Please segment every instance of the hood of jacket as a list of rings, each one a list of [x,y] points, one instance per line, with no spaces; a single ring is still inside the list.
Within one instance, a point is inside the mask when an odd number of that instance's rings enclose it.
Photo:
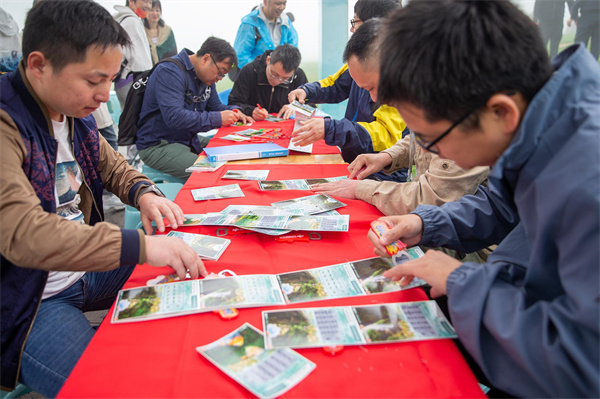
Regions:
[[[117,12],[113,17],[116,20],[120,22],[121,19],[126,15],[130,15],[139,18],[135,12],[130,8],[126,6],[119,5],[115,5],[114,8]]]
[[[266,21],[260,16],[260,8],[257,8],[242,18],[241,22],[249,24],[253,26],[259,26],[259,21],[263,21],[266,25]],[[285,26],[289,28],[291,22],[287,14],[283,13],[280,18],[281,20],[282,26]]]
[[[9,37],[19,34],[19,29],[18,25],[12,16],[2,9],[0,7],[0,34]]]
[[[577,44],[566,49],[553,59],[554,74],[532,99],[508,148],[497,161],[489,177],[507,181],[514,188],[517,183],[512,176],[531,178],[545,167],[550,158],[547,153],[557,153],[569,139],[570,127],[579,125],[591,114],[597,113],[598,109],[575,109],[581,97],[586,97],[595,92],[600,92],[600,66],[583,45]],[[527,164],[528,176],[524,176],[518,172]]]

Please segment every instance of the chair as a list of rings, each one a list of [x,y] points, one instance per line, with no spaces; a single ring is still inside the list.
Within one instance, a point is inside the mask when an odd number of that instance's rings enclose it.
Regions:
[[[107,105],[109,112],[113,120],[115,126],[118,126],[119,120],[122,110],[115,91],[110,91],[110,97],[108,102]]]
[[[155,183],[179,183],[183,184],[187,181],[184,179],[177,178],[173,176],[163,172],[161,172],[148,166],[145,163],[142,167],[142,173]]]
[[[131,206],[126,206],[125,210],[124,223],[124,229],[137,229],[142,227],[141,220],[140,212],[135,208]],[[169,199],[173,201],[177,195],[179,191],[184,185],[180,183],[158,183],[157,186],[165,195]]]
[[[19,383],[15,388],[14,390],[10,392],[1,390],[0,393],[0,399],[15,399],[20,397],[32,391],[30,388],[23,384]]]
[[[228,105],[228,97],[232,89],[230,89],[232,88],[221,91],[218,95],[220,100],[223,104]]]

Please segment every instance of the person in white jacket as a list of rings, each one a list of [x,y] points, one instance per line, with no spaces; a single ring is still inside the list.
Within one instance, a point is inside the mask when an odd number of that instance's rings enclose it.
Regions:
[[[117,12],[114,16],[115,20],[119,23],[128,34],[132,44],[123,49],[122,67],[115,81],[115,90],[122,109],[123,108],[127,94],[132,85],[133,79],[131,72],[141,72],[152,68],[152,62],[150,48],[142,20],[150,10],[152,6],[152,0],[126,0],[126,6],[115,5],[114,8]]]

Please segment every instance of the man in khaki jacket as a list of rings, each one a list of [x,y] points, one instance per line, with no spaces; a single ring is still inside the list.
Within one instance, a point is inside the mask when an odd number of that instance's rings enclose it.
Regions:
[[[109,308],[135,265],[145,263],[155,266],[170,266],[184,279],[187,269],[193,278],[207,274],[202,262],[192,248],[178,238],[147,236],[140,230],[126,230],[104,222],[102,195],[104,187],[123,201],[139,208],[145,231],[151,231],[152,220],[164,232],[163,216],[175,227],[183,222],[183,213],[179,207],[164,197],[148,178],[138,172],[100,136],[92,112],[109,99],[109,89],[119,69],[123,47],[130,42],[125,32],[103,7],[92,1],[41,1],[29,11],[23,34],[23,59],[18,70],[0,76],[0,246],[0,278],[1,381],[3,390],[12,390],[19,381],[47,397],[55,397],[94,334],[83,312]]]
[[[359,199],[374,205],[386,215],[406,214],[413,210],[420,204],[441,205],[458,199],[465,195],[475,193],[479,185],[485,181],[489,172],[489,167],[477,167],[467,170],[458,167],[454,162],[423,151],[420,146],[411,143],[409,135],[398,141],[393,147],[376,154],[360,154],[349,166],[349,179],[314,186],[313,191],[324,193],[337,197],[352,199]],[[377,52],[377,36],[380,19],[371,19],[361,25],[350,40],[365,44],[368,48],[361,60],[353,54],[348,60],[349,69],[352,64],[352,77],[359,86],[369,90],[373,99],[377,100],[377,89],[379,81],[379,58]],[[387,175],[405,167],[409,167],[409,181],[404,183],[370,180],[364,178],[383,170]],[[411,173],[413,164],[416,168],[416,175]]]

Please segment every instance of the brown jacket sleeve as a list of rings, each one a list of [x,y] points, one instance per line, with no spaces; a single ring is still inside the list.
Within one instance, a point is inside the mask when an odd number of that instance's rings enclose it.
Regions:
[[[415,164],[417,168],[417,178],[407,183],[399,183],[387,181],[383,182],[372,180],[361,180],[358,184],[356,190],[357,198],[374,205],[385,215],[391,215],[406,214],[412,211],[420,204],[441,205],[447,202],[455,201],[467,194],[474,194],[481,183],[485,181],[489,172],[489,167],[477,167],[467,170],[460,168],[452,161],[440,158],[436,155],[426,152],[419,147],[415,145]],[[409,165],[409,137],[407,137],[386,151],[391,155],[393,160],[391,165],[384,169],[387,174]]]
[[[22,167],[26,154],[26,150],[16,126],[8,114],[0,109],[0,253],[16,265],[30,268],[59,271],[101,271],[114,269],[120,266],[121,244],[121,232],[118,226],[103,222],[91,226],[72,222],[57,215],[44,210]],[[100,144],[102,179],[110,190],[114,189],[116,194],[128,204],[127,191],[136,181],[148,179],[138,172],[128,170],[120,158],[124,158],[112,149],[101,136]],[[83,183],[79,191],[82,199],[80,206],[86,221],[88,221],[91,207],[96,206],[86,185]],[[140,241],[140,263],[145,262],[145,251],[143,233],[139,231]]]

